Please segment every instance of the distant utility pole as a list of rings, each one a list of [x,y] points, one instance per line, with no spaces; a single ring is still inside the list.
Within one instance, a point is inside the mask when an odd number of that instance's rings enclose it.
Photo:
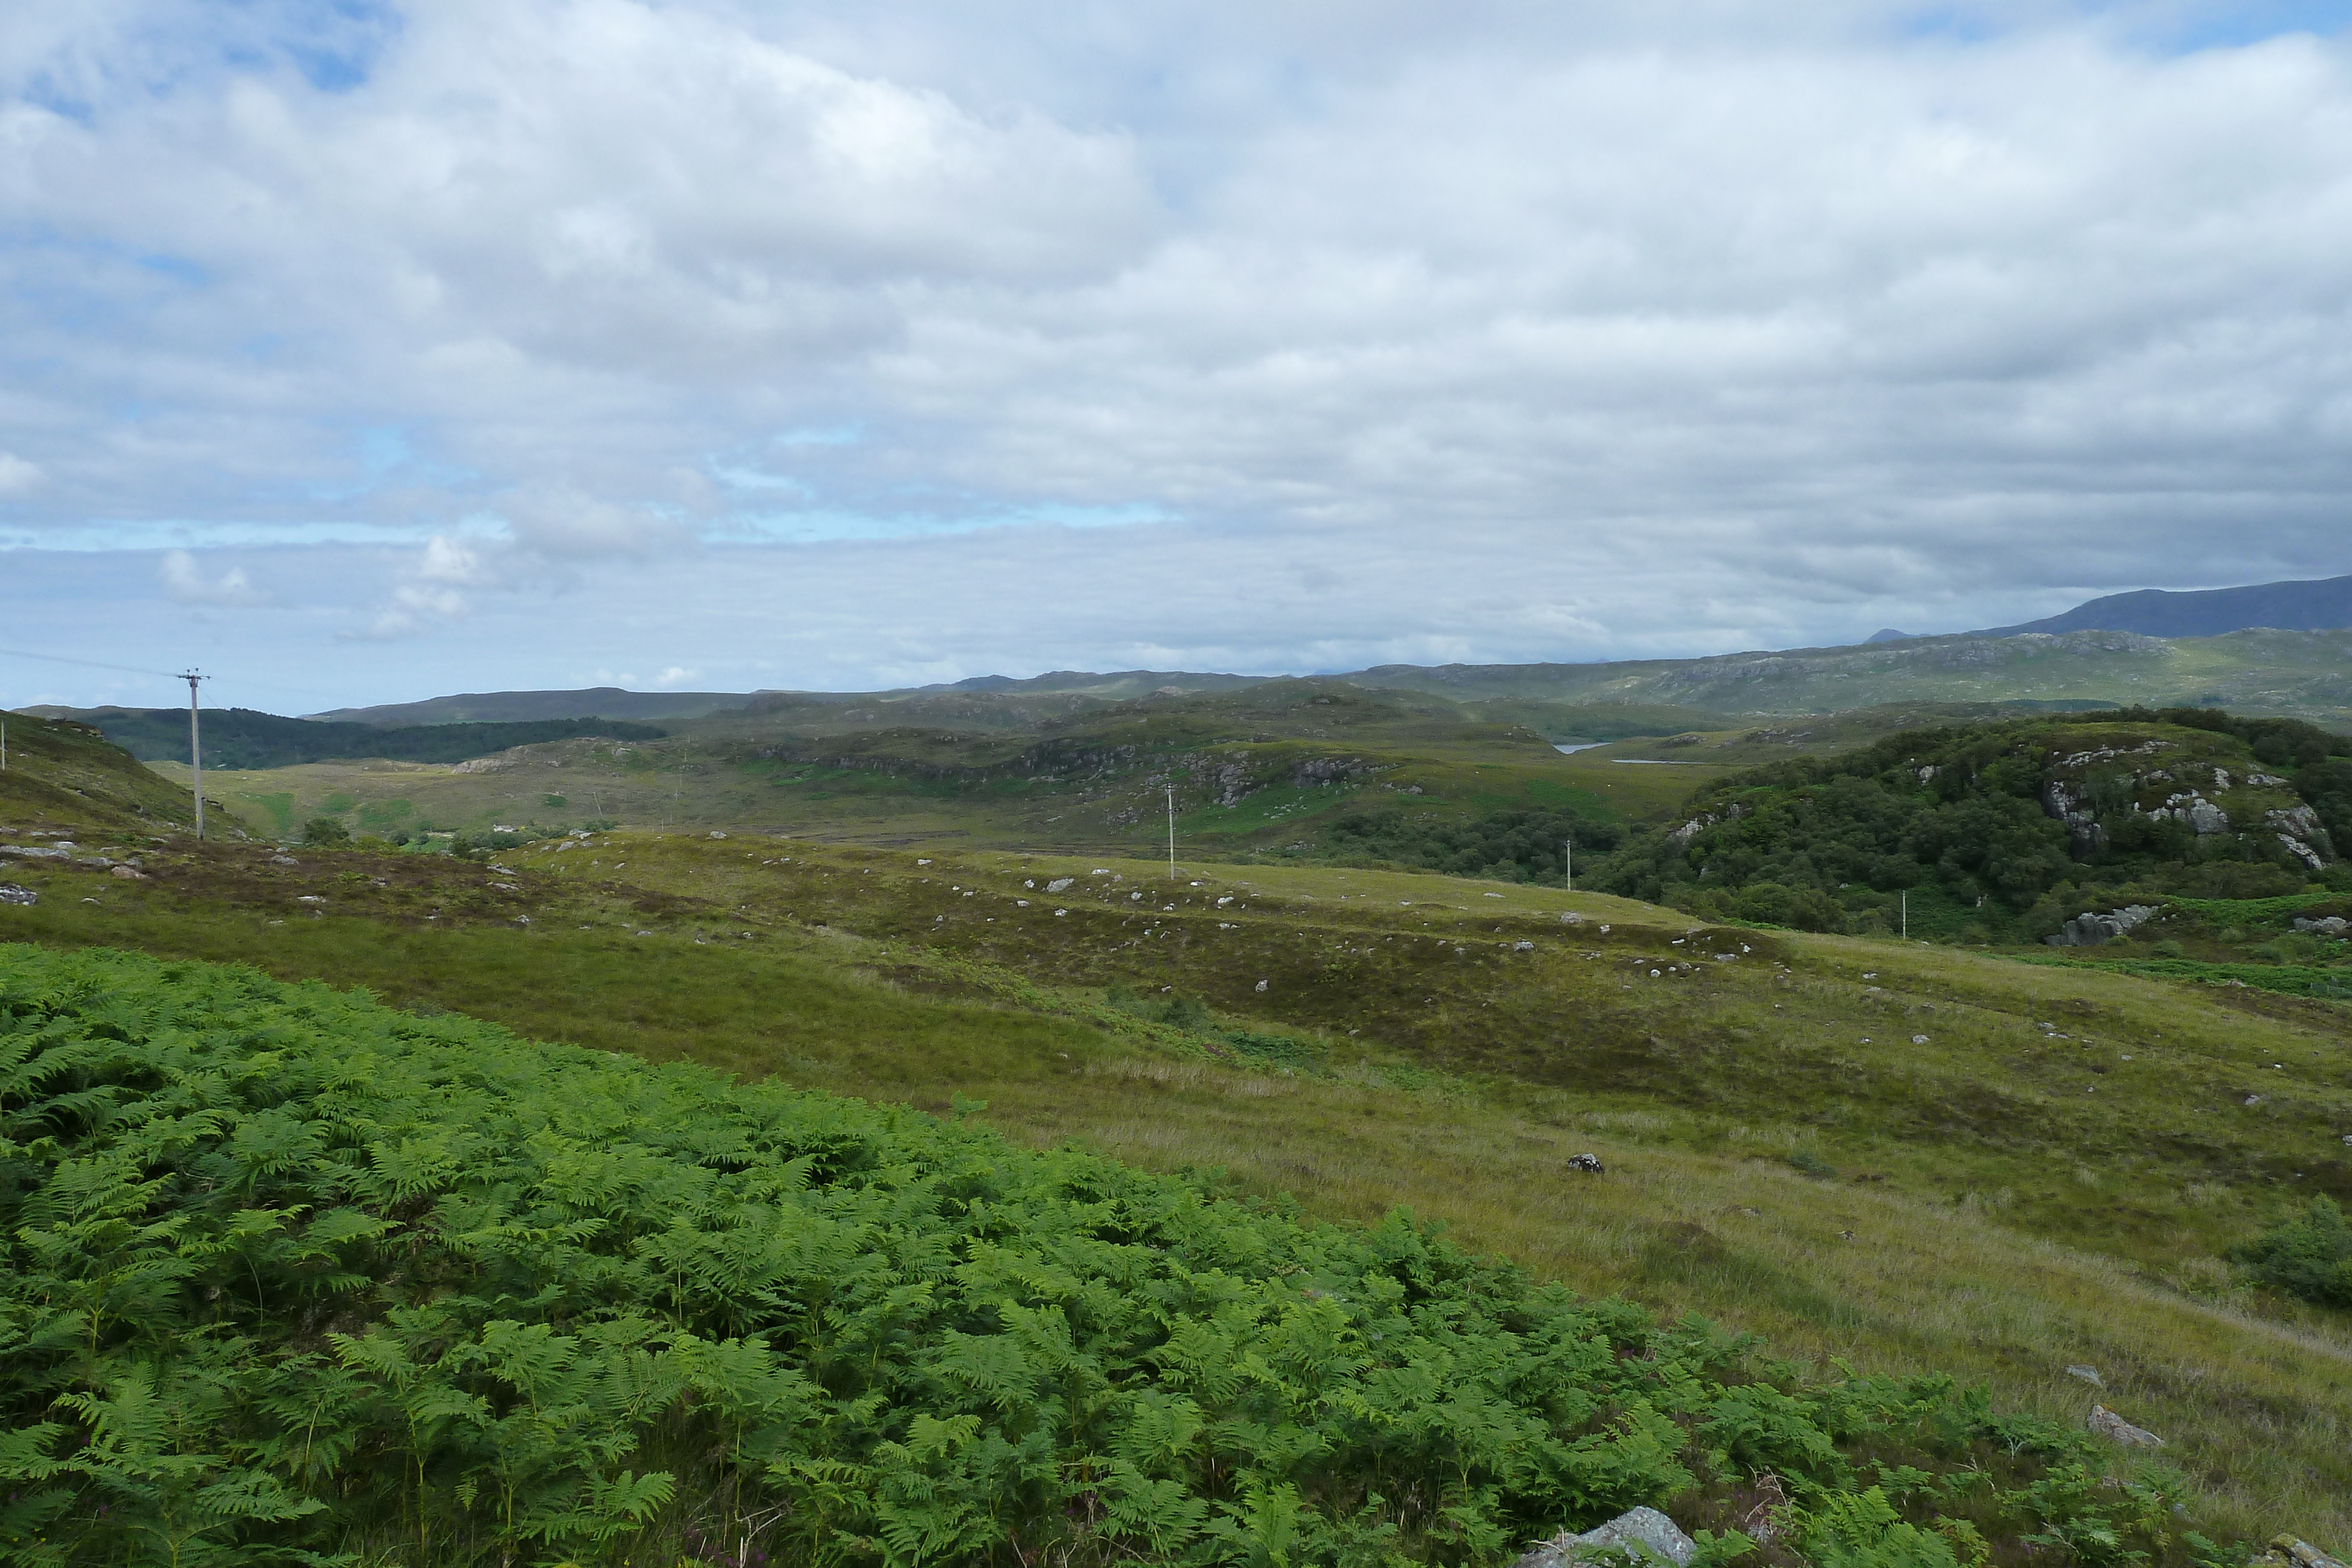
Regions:
[[[7,765],[6,740],[6,722],[5,716],[0,716],[0,772],[5,772]]]
[[[1571,837],[1564,841],[1564,876],[1567,888],[1572,892],[1573,881],[1573,841]]]
[[[1176,876],[1175,837],[1175,821],[1173,806],[1173,784],[1167,787],[1168,805],[1168,823],[1169,867],[1171,883]]]
[[[190,670],[182,676],[189,685],[192,769],[194,800],[196,839],[201,842],[205,835],[204,801],[202,793],[200,729],[198,696],[199,682],[205,678],[199,672]]]
[[[1903,939],[1907,940],[1907,889],[1901,894],[1901,933]]]

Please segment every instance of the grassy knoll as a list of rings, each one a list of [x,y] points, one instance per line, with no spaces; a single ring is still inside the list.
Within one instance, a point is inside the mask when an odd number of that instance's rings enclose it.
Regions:
[[[622,833],[517,852],[488,868],[431,857],[300,852],[289,867],[242,845],[151,856],[142,883],[44,868],[39,905],[0,911],[0,936],[233,959],[506,1023],[533,1036],[940,1109],[981,1099],[987,1123],[1037,1147],[1072,1140],[1158,1171],[1221,1166],[1236,1192],[1291,1195],[1313,1215],[1370,1221],[1400,1203],[1581,1292],[1617,1291],[1768,1334],[1781,1352],[1897,1374],[1940,1370],[2075,1421],[2095,1396],[2163,1434],[2221,1526],[2252,1534],[2286,1526],[2340,1545],[2352,1532],[2352,1340],[2342,1317],[2246,1291],[2221,1254],[2318,1192],[2352,1193],[2343,1143],[2347,1011],[2339,1004],[2011,962],[1950,948],[1739,930],[1601,895],[1421,875],[1276,864],[1180,867],[1114,857],[855,849],[762,837]],[[2080,1363],[2100,1369],[2104,1395],[2065,1375]],[[1567,1159],[1589,1151],[1608,1174],[1578,1174]]]

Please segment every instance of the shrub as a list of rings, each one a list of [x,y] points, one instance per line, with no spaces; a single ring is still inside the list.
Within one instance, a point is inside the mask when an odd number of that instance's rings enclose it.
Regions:
[[[331,817],[320,816],[310,819],[302,828],[301,841],[304,845],[313,847],[331,847],[347,844],[351,839],[351,834],[343,823]]]
[[[2319,1197],[2303,1213],[2273,1228],[2254,1241],[2233,1250],[2232,1257],[2245,1266],[2251,1277],[2315,1305],[2352,1308],[2352,1228],[2333,1198]]]

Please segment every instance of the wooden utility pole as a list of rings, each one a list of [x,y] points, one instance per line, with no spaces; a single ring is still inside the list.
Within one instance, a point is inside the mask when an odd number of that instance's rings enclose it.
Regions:
[[[1175,837],[1175,827],[1173,805],[1173,784],[1167,787],[1168,808],[1168,841],[1170,875],[1172,883],[1176,876]]]
[[[196,671],[188,671],[183,675],[189,685],[192,768],[192,779],[194,787],[196,838],[201,843],[205,835],[204,802],[202,789],[202,776],[198,687],[203,676]]]
[[[1567,888],[1572,892],[1573,881],[1573,841],[1571,838],[1564,841],[1564,878]]]

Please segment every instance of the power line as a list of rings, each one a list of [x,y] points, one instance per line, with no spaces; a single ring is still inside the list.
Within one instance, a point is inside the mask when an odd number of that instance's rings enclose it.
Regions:
[[[173,680],[185,679],[183,673],[154,670],[10,649],[0,649],[0,656],[7,656],[152,676]]]
[[[185,680],[185,672],[170,672],[12,649],[0,648],[0,656],[27,659],[48,663],[145,675],[176,682]],[[337,700],[315,690],[282,687],[270,683],[239,679],[236,684],[261,690],[327,701]]]

